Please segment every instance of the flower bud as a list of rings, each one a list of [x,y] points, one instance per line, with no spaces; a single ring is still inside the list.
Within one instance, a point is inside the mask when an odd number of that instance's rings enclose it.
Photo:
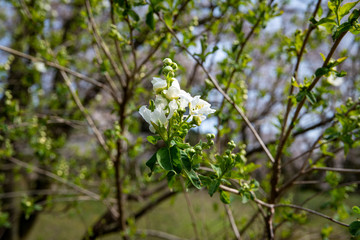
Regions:
[[[166,66],[171,66],[173,62],[172,61],[170,58],[166,58],[163,60],[163,64]]]
[[[202,147],[200,145],[196,145],[198,146],[195,146],[194,150],[195,148],[195,151],[200,152],[198,151],[202,151]]]
[[[236,146],[236,145],[232,139],[231,141],[229,141],[227,145],[228,149],[233,150]]]
[[[194,116],[191,122],[192,123],[198,126],[202,125],[201,124],[201,118],[198,116]]]
[[[206,89],[210,89],[214,88],[214,86],[212,82],[210,81],[212,80],[206,79],[205,78],[205,83]]]
[[[197,152],[192,148],[188,150],[189,153],[191,157]]]
[[[171,67],[172,67],[174,71],[178,70],[178,66],[174,61],[171,65]]]
[[[172,67],[171,66],[167,66],[163,68],[162,73],[165,75],[163,76],[168,76],[169,73],[174,71]]]

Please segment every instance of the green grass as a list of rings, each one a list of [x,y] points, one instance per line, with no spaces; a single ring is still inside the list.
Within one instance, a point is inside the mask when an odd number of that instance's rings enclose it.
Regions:
[[[65,203],[60,203],[40,215],[37,222],[29,236],[28,240],[47,240],[52,239],[57,240],[80,239],[87,230],[106,209],[100,202],[84,201],[67,209]],[[194,238],[194,233],[186,202],[183,193],[164,202],[150,212],[136,223],[137,229],[151,229],[166,232],[184,238],[190,239]],[[230,226],[228,222],[224,208],[217,195],[211,198],[204,192],[190,193],[197,223],[197,228],[201,239],[233,239],[233,234]],[[297,224],[295,228],[288,224],[282,224],[277,233],[278,239],[289,237],[291,233],[291,239],[321,239],[320,230],[325,226],[330,226],[334,229],[329,239],[349,239],[350,237],[346,228],[339,226],[317,216],[308,215],[307,219],[304,224]],[[255,211],[255,206],[252,204],[242,204],[240,197],[234,197],[231,206],[237,225],[240,229],[245,225],[246,221]],[[262,219],[259,217],[247,232],[245,239],[253,238],[258,240],[262,233]],[[321,195],[318,199],[309,202],[306,207],[313,209],[318,209],[327,198]],[[293,195],[294,203],[299,203],[315,192],[302,192]],[[112,240],[119,239],[119,232],[105,237],[98,238],[104,240]],[[137,203],[126,207],[132,211],[136,211],[141,206]],[[348,201],[350,206],[358,204],[355,196]],[[355,219],[355,216],[351,216],[343,222],[349,223]],[[142,238],[138,236],[133,239],[159,239],[157,238]],[[324,213],[330,213],[328,210]]]

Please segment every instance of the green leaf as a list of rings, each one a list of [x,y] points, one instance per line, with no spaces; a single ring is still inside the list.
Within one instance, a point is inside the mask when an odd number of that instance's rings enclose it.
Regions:
[[[146,14],[146,24],[153,30],[155,30],[155,23],[154,14],[152,10],[148,10],[150,11]]]
[[[320,54],[322,58],[324,62],[326,59],[325,55],[322,53],[320,53]]]
[[[316,26],[323,25],[321,24],[326,24],[337,25],[335,20],[330,18],[323,18],[319,20],[316,24]]]
[[[301,90],[296,96],[296,101],[299,102],[300,102],[304,99],[305,95],[305,91],[303,90]]]
[[[332,36],[332,37],[334,41],[340,37],[340,35],[346,32],[351,29],[352,25],[350,22],[346,22],[342,24],[336,29],[336,30]]]
[[[174,170],[173,167],[171,160],[170,155],[168,148],[164,147],[157,151],[156,156],[157,161],[162,168],[169,171]]]
[[[356,221],[352,222],[349,226],[349,231],[352,235],[356,237],[360,236],[360,221]]]
[[[327,74],[328,72],[329,74],[330,69],[326,67],[321,67],[323,68],[318,68],[315,72],[315,76],[318,77],[320,77]]]
[[[194,170],[189,171],[185,169],[184,170],[185,172],[194,186],[198,189],[201,189],[201,182],[197,174]]]
[[[129,16],[135,20],[137,23],[140,19],[139,15],[134,11],[135,10],[130,9],[128,11]]]
[[[223,203],[228,204],[230,204],[230,194],[228,192],[224,191],[220,191],[220,199]]]
[[[159,136],[148,136],[147,138],[148,142],[149,142],[154,145],[160,140],[161,140],[161,137]]]
[[[214,181],[213,179],[209,186],[208,192],[211,197],[213,196],[213,195],[218,189],[220,185],[221,181],[220,179],[215,179]]]
[[[171,29],[173,25],[172,16],[170,15],[166,15],[165,17],[164,15],[164,20],[167,26],[169,26]]]
[[[146,163],[146,167],[147,166],[150,168],[151,172],[149,174],[150,177],[155,167],[157,160],[157,153],[156,153],[154,154],[153,155]]]
[[[186,170],[190,171],[192,168],[191,162],[188,156],[185,151],[181,150],[180,151],[180,156],[182,163]]]
[[[180,152],[179,148],[176,147],[178,146],[174,146],[170,148],[170,152],[171,162],[173,165],[174,169],[177,174],[181,173],[182,167],[181,161],[180,158]]]
[[[222,172],[221,168],[217,165],[213,164],[210,163],[211,168],[213,169],[219,178],[222,176]]]
[[[173,171],[169,171],[171,172],[168,172],[167,176],[168,186],[170,188],[172,188],[175,182],[175,173]]]
[[[332,1],[328,1],[328,8],[335,14],[337,14],[337,8],[336,4]]]
[[[351,9],[355,7],[355,5],[360,1],[354,1],[356,2],[351,2],[347,3],[340,7],[339,11],[339,15],[340,19],[341,19],[350,12]]]
[[[315,104],[317,102],[316,98],[313,93],[314,92],[309,91],[305,91],[306,96],[309,101],[311,104]]]
[[[359,18],[360,14],[360,10],[358,9],[354,9],[352,13],[350,15],[348,21],[352,23],[356,23],[354,22]]]
[[[360,207],[356,206],[353,206],[352,209],[353,212],[357,214],[360,214]]]

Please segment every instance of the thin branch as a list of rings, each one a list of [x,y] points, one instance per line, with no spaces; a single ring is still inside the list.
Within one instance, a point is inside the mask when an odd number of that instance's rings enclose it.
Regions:
[[[126,64],[124,63],[123,56],[122,52],[120,48],[119,41],[115,38],[114,37],[114,41],[118,57],[120,64],[122,67],[124,71],[127,78],[131,77],[130,76],[130,72]],[[110,2],[111,11],[110,9],[111,21],[114,26],[116,24],[115,20],[114,9],[114,2],[113,0],[109,0]]]
[[[260,200],[255,197],[253,193],[254,200],[253,198],[253,201],[263,206],[271,209],[274,208],[283,207],[287,207],[302,210],[318,216],[322,217],[340,225],[347,227],[349,226],[349,225],[342,222],[336,220],[328,216],[314,210],[302,207],[297,205],[289,204],[270,204]],[[228,192],[233,193],[239,195],[239,191],[235,189],[222,185],[219,186],[219,187],[224,190]]]
[[[236,239],[239,240],[241,240],[241,236],[239,231],[236,225],[236,223],[231,210],[229,206],[230,205],[224,204],[223,204],[230,223]]]
[[[184,182],[182,178],[180,178],[180,180],[183,190],[184,196],[186,201],[189,214],[191,218],[192,226],[194,231],[195,237],[196,240],[199,240],[200,238],[197,230],[197,226],[196,221],[197,223],[195,216],[191,202],[191,201],[186,190],[186,188]]]
[[[81,102],[79,98],[75,92],[71,89],[71,82],[69,78],[65,72],[64,71],[60,71],[61,74],[64,80],[66,85],[67,85],[68,89],[72,96],[77,106],[84,116],[88,124],[92,130],[98,141],[102,147],[109,155],[110,157],[110,154],[108,146],[106,144],[105,140],[100,132],[97,127],[93,119],[89,113],[87,111]]]
[[[336,172],[353,173],[360,173],[360,169],[351,169],[339,168],[323,167],[312,167],[311,170],[328,171]]]
[[[279,207],[287,207],[297,209],[304,211],[305,211],[314,215],[320,216],[321,217],[338,224],[345,227],[349,227],[349,225],[345,223],[338,221],[326,215],[311,209],[305,208],[297,205],[289,204],[276,204],[272,207],[278,208]]]
[[[56,63],[32,56],[10,48],[0,45],[0,50],[4,51],[17,56],[20,57],[30,60],[33,62],[42,62],[47,65],[51,67],[53,67],[61,71],[63,71],[76,77],[94,85],[99,87],[112,94],[112,92],[110,88],[104,84],[98,81],[80,73],[60,65]]]
[[[98,29],[95,22],[93,17],[89,0],[85,0],[85,4],[87,12],[88,19],[91,25],[93,32],[93,33],[95,40],[101,49],[102,49],[106,56],[109,60],[122,87],[124,87],[127,85],[126,84],[125,80],[121,77],[121,73],[111,54],[109,49],[104,41],[101,37],[97,29]]]
[[[76,191],[86,195],[90,197],[95,200],[101,201],[107,206],[109,211],[111,212],[113,216],[117,216],[118,214],[115,209],[112,208],[110,204],[107,200],[102,200],[101,196],[91,191],[90,191],[62,178],[53,173],[33,165],[31,165],[16,158],[12,157],[11,157],[7,159],[17,165],[24,168],[29,169],[39,174],[41,174],[53,179],[59,182],[68,186]]]

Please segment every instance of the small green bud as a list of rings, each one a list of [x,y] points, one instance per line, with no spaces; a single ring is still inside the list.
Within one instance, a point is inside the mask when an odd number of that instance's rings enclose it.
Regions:
[[[188,151],[188,152],[191,157],[197,152],[192,148],[190,148]]]
[[[179,114],[180,115],[184,114],[186,111],[187,110],[183,108],[179,108],[177,111]]]
[[[175,77],[175,73],[173,72],[169,72],[166,76],[166,77],[170,77],[171,78]]]
[[[232,139],[230,142],[229,141],[227,145],[228,149],[233,150],[236,146],[236,145]]]
[[[212,140],[210,141],[209,141],[208,145],[211,146],[215,145],[214,144],[214,141]]]
[[[215,87],[214,86],[212,82],[210,81],[212,80],[206,79],[205,80],[205,84],[207,89],[211,89]]]
[[[172,67],[174,71],[178,70],[178,66],[174,61],[171,65],[171,67]]]
[[[207,134],[206,137],[209,142],[212,138],[212,134]]]
[[[170,58],[165,58],[163,61],[164,66],[171,66],[173,62],[172,61]]]
[[[225,155],[226,156],[223,156],[224,161],[227,162],[230,160],[229,156]]]
[[[192,123],[198,126],[202,125],[201,124],[201,120],[199,116],[194,116],[191,122]]]
[[[226,155],[230,155],[231,154],[231,150],[228,149],[225,151]]]
[[[174,71],[172,67],[171,66],[167,66],[163,68],[162,73],[165,75],[163,76],[168,76],[169,73]]]
[[[198,152],[202,151],[202,147],[200,145],[196,145],[194,149],[196,149],[194,150]]]

